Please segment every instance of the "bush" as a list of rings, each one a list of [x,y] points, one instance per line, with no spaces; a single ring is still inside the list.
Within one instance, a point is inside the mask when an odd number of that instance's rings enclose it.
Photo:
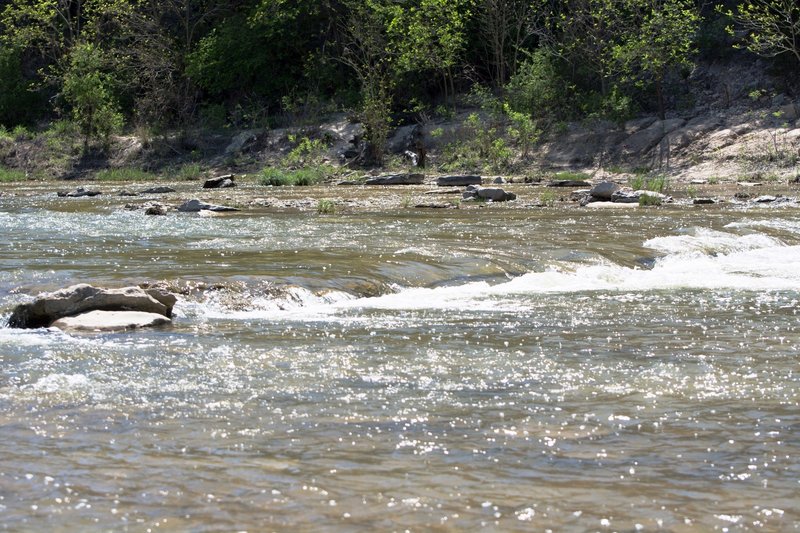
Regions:
[[[319,199],[317,206],[317,214],[334,214],[336,210],[335,204],[332,200],[328,199]]]
[[[20,182],[28,179],[25,172],[0,167],[0,183]]]
[[[329,173],[329,169],[326,167],[302,168],[293,170],[288,170],[271,167],[263,169],[260,183],[265,186],[309,186],[318,184],[324,180]]]
[[[549,51],[543,48],[539,48],[529,56],[520,66],[506,87],[510,107],[515,111],[524,113],[530,116],[555,120],[570,119],[574,114],[571,95],[573,92],[566,80],[558,71],[556,61]]]
[[[140,169],[132,168],[119,168],[115,169],[105,169],[100,171],[95,175],[95,179],[99,181],[150,181],[156,179],[157,176],[149,172]]]

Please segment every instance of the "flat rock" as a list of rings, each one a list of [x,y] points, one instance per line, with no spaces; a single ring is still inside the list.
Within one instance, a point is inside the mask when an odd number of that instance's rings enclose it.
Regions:
[[[455,208],[456,206],[450,203],[420,203],[415,205],[415,208],[424,209],[446,209]]]
[[[82,187],[78,187],[73,191],[62,191],[57,193],[57,196],[62,197],[76,198],[83,197],[92,197],[100,195],[101,193],[100,191],[92,190],[88,190]]]
[[[142,289],[138,287],[129,287],[117,289],[100,288],[85,284],[79,284],[53,292],[41,294],[32,302],[15,306],[9,319],[9,328],[33,328],[46,327],[59,319],[97,310],[108,311],[135,311],[158,314],[169,318],[177,300],[175,296],[165,291],[157,289]]]
[[[705,198],[694,198],[692,203],[695,205],[709,205],[716,204],[717,200],[713,198],[707,198],[703,197]]]
[[[763,195],[754,199],[753,202],[758,203],[772,203],[778,200],[778,197],[770,195]]]
[[[591,187],[591,183],[587,181],[583,180],[555,180],[550,182],[547,186],[550,187],[578,188],[582,188]]]
[[[143,194],[165,194],[169,193],[176,192],[175,189],[167,186],[158,186],[156,187],[151,187],[140,192]]]
[[[601,201],[596,202],[592,202],[585,205],[585,207],[592,208],[638,208],[638,203],[625,203],[621,202]]]
[[[204,182],[203,187],[205,189],[211,189],[226,188],[235,187],[236,183],[234,182],[235,176],[232,174],[228,174],[226,175],[220,176],[208,179]]]
[[[374,177],[366,180],[365,185],[416,185],[424,183],[425,175],[420,173],[412,173],[408,174],[400,174]]]
[[[203,211],[222,212],[227,212],[238,211],[238,208],[205,203],[197,199],[193,199],[186,202],[178,207],[178,212],[199,212]]]
[[[627,153],[642,155],[646,153],[660,143],[665,136],[677,129],[682,127],[686,122],[684,119],[670,119],[666,120],[658,120],[654,122],[649,126],[630,135],[624,142],[624,148]]]
[[[75,316],[65,317],[54,321],[51,326],[67,331],[82,331],[105,332],[124,331],[143,328],[161,326],[171,324],[171,319],[160,314],[134,311],[92,311]]]
[[[462,190],[458,188],[449,188],[451,189],[439,190],[435,190],[427,191],[423,194],[428,195],[458,195],[462,193]]]
[[[454,187],[472,185],[480,185],[482,182],[482,177],[478,175],[453,175],[451,176],[444,176],[437,178],[437,186],[444,187]]]

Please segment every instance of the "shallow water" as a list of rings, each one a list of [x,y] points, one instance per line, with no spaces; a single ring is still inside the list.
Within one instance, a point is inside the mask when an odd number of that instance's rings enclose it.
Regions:
[[[434,212],[411,210],[327,216],[261,211],[213,218],[179,214],[150,218],[107,201],[79,200],[67,203],[40,198],[0,198],[0,309],[5,311],[39,292],[82,281],[113,286],[166,279],[175,285],[219,283],[218,290],[188,291],[178,304],[174,327],[146,332],[74,336],[55,331],[0,329],[0,528],[15,530],[403,530],[672,530],[788,530],[800,528],[800,377],[797,372],[800,271],[800,212],[792,209],[583,211],[481,209]]]

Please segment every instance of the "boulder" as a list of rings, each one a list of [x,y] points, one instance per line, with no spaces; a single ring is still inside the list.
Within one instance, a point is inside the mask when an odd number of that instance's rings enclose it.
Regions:
[[[589,194],[594,197],[601,200],[611,200],[614,193],[620,190],[620,186],[617,184],[609,181],[605,181],[599,183],[592,187]]]
[[[455,187],[473,185],[480,185],[482,181],[481,175],[454,175],[452,176],[442,176],[437,179],[437,186],[444,187]]]
[[[624,142],[624,149],[626,153],[633,155],[643,155],[659,144],[666,135],[683,126],[687,122],[683,119],[669,119],[667,120],[658,120],[654,122],[649,126],[630,135]]]
[[[83,187],[79,187],[72,191],[62,191],[57,193],[57,196],[62,197],[76,198],[83,197],[92,197],[100,195],[101,193],[100,191],[92,190],[88,190]]]
[[[605,201],[609,200],[613,202],[622,203],[638,203],[641,195],[638,191],[626,190],[617,190],[608,198],[602,199]]]
[[[464,200],[479,199],[497,202],[511,201],[516,199],[516,193],[508,192],[501,188],[497,187],[484,187],[473,185],[469,185],[462,196]]]
[[[778,197],[770,195],[763,195],[754,199],[753,202],[758,203],[772,203],[778,200]]]
[[[236,183],[234,182],[235,176],[231,174],[221,176],[212,178],[205,181],[203,185],[203,189],[213,189],[235,187]]]
[[[175,189],[167,186],[158,186],[156,187],[151,187],[140,192],[143,194],[164,194],[169,193],[176,192]]]
[[[184,203],[178,207],[178,212],[199,212],[203,211],[224,212],[238,211],[238,209],[233,207],[223,206],[205,203],[197,199],[193,199]]]
[[[60,318],[50,325],[66,331],[81,331],[108,332],[123,331],[142,328],[159,326],[171,324],[171,319],[160,314],[135,311],[92,311],[75,316]]]
[[[365,185],[414,185],[423,184],[426,175],[419,173],[409,173],[407,174],[398,174],[374,177],[366,180]]]
[[[19,305],[13,310],[9,320],[9,328],[33,328],[46,327],[59,319],[98,310],[107,311],[134,311],[158,314],[170,318],[176,301],[175,295],[159,289],[142,289],[138,287],[130,287],[118,289],[99,288],[86,284],[79,284],[54,292],[41,294],[33,302]]]
[[[167,213],[167,207],[162,204],[154,204],[147,206],[144,212],[145,215],[154,216],[165,216]]]

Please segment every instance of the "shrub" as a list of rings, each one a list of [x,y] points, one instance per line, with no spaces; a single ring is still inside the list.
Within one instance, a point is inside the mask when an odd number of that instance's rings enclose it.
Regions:
[[[336,210],[335,204],[332,200],[326,199],[319,199],[317,206],[317,214],[334,214]]]
[[[267,186],[306,186],[315,185],[323,181],[328,174],[328,167],[303,168],[292,170],[288,170],[271,167],[267,167],[262,171],[261,184]]]
[[[660,197],[655,195],[647,194],[640,194],[638,202],[640,206],[658,206],[662,205],[662,201]]]
[[[118,168],[114,169],[106,169],[96,172],[95,179],[99,181],[150,181],[156,179],[156,175],[140,169],[134,168]]]
[[[27,178],[26,173],[22,171],[9,169],[0,167],[0,183],[5,183],[25,181]]]

